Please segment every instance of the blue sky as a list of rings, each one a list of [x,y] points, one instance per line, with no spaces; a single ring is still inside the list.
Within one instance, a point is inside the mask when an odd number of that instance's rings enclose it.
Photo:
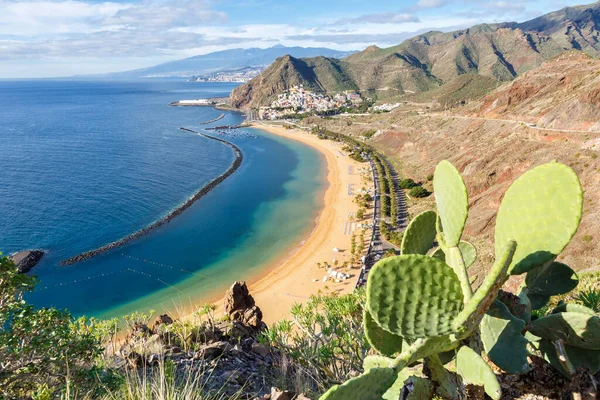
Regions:
[[[359,50],[373,44],[383,47],[395,45],[415,34],[430,30],[448,31],[485,22],[524,21],[568,5],[583,4],[579,0],[413,0],[409,1],[319,0],[137,0],[0,0],[0,78],[65,76],[126,70],[230,48],[269,47],[277,44],[333,48],[343,50]]]

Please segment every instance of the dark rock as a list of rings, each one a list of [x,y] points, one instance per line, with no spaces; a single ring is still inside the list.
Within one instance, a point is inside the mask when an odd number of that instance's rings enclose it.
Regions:
[[[196,352],[195,357],[198,358],[209,360],[216,358],[231,351],[232,347],[230,343],[222,341],[224,342],[218,342],[207,345],[201,348]]]
[[[261,356],[262,357],[264,357],[270,354],[269,350],[263,345],[259,343],[255,342],[252,345],[252,352],[253,352]]]
[[[18,273],[26,273],[30,271],[40,260],[44,256],[45,252],[41,250],[24,250],[26,251],[17,252],[10,256],[13,261],[17,267]]]
[[[133,326],[132,331],[134,335],[143,336],[148,336],[153,333],[152,332],[149,327],[145,324],[139,323],[135,323]]]
[[[153,331],[157,334],[157,329],[162,325],[169,325],[173,323],[174,321],[169,315],[165,314],[161,315],[160,315],[154,323],[152,330]]]
[[[259,329],[263,326],[262,321],[262,312],[258,306],[256,306],[254,299],[250,294],[247,286],[245,282],[236,282],[227,290],[224,300],[224,308],[231,321],[236,321],[253,328]]]

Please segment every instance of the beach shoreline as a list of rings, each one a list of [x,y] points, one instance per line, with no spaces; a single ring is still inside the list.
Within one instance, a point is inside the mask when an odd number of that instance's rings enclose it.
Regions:
[[[236,277],[235,280],[246,282],[257,305],[261,308],[264,321],[269,325],[290,316],[290,311],[294,303],[308,301],[311,295],[317,294],[321,291],[327,293],[345,294],[353,291],[360,273],[360,262],[355,263],[351,269],[343,268],[343,263],[351,259],[351,241],[353,229],[358,243],[361,230],[351,216],[360,208],[353,200],[361,187],[373,188],[369,164],[352,160],[342,149],[342,143],[321,139],[316,135],[295,129],[288,129],[278,126],[254,123],[252,127],[271,134],[300,142],[314,149],[322,155],[325,161],[322,173],[327,182],[317,195],[322,199],[320,206],[314,216],[314,221],[309,228],[299,234],[296,244],[284,249],[254,273],[243,276]],[[203,304],[210,303],[217,306],[217,316],[224,312],[224,299],[225,289],[174,300],[175,309],[166,303],[154,306],[178,319],[195,319],[194,312]],[[348,279],[339,280],[328,278],[326,283],[322,280],[328,273],[323,264],[328,263],[333,269],[351,275]],[[371,229],[366,229],[364,235],[366,249],[371,236]],[[372,208],[365,213],[364,222],[372,220]],[[334,266],[334,259],[338,260],[338,265]],[[233,279],[226,287],[234,283]]]
[[[356,266],[351,269],[341,268],[342,262],[350,260],[351,235],[349,226],[355,226],[350,220],[350,215],[358,210],[359,206],[354,201],[355,194],[350,195],[349,189],[351,184],[357,189],[361,186],[372,187],[372,181],[365,186],[360,174],[353,174],[368,164],[361,164],[351,159],[341,151],[342,144],[319,138],[315,135],[296,129],[292,129],[261,123],[253,123],[252,127],[292,140],[298,141],[317,150],[326,158],[326,174],[328,185],[325,191],[322,206],[316,218],[315,225],[306,239],[292,251],[286,253],[262,273],[248,280],[249,289],[257,304],[262,310],[265,322],[269,324],[287,317],[294,303],[307,301],[311,296],[321,291],[340,294],[348,293],[353,290],[361,268]],[[327,273],[326,268],[316,265],[326,263],[333,264],[333,259],[339,260],[337,270],[352,275],[349,279],[337,281],[330,279],[323,283],[323,278]],[[365,237],[370,238],[370,230],[366,230]],[[365,220],[369,220],[369,215],[365,215]],[[354,232],[359,236],[359,229]],[[334,248],[341,250],[335,253]]]

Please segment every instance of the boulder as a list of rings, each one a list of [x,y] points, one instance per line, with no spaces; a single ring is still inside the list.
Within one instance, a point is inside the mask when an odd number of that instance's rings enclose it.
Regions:
[[[227,290],[224,300],[224,304],[225,312],[229,317],[231,321],[236,321],[253,328],[258,329],[262,328],[262,312],[258,306],[256,306],[254,299],[250,294],[247,286],[245,282],[236,282]]]
[[[41,250],[27,250],[18,252],[10,256],[13,261],[17,267],[18,272],[23,274],[29,272],[40,260],[44,256],[45,252]]]
[[[195,357],[198,358],[209,360],[216,358],[231,351],[232,345],[228,342],[218,342],[207,345],[200,348],[199,351],[195,353]]]

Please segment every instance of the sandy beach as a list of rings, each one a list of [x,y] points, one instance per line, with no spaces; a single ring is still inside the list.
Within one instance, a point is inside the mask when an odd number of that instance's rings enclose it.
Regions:
[[[351,268],[342,268],[343,262],[351,260],[351,239],[353,230],[358,244],[362,229],[357,226],[359,222],[354,216],[359,207],[353,200],[361,188],[373,189],[369,164],[353,161],[342,149],[342,144],[320,139],[315,135],[298,130],[266,124],[254,124],[253,126],[265,131],[304,143],[315,148],[325,156],[327,167],[327,178],[329,185],[325,193],[323,209],[319,214],[315,228],[306,240],[286,258],[264,276],[250,284],[250,292],[263,312],[265,323],[270,324],[288,316],[290,308],[294,303],[307,301],[310,296],[321,290],[343,294],[353,291],[361,267],[357,265]],[[349,279],[337,282],[333,279],[322,282],[327,273],[323,266],[327,262],[333,269],[352,275]],[[372,220],[372,208],[366,212],[363,222],[368,223]],[[368,228],[364,235],[366,249],[372,233]],[[337,267],[333,266],[334,260],[338,260]],[[336,252],[334,247],[341,251]]]

